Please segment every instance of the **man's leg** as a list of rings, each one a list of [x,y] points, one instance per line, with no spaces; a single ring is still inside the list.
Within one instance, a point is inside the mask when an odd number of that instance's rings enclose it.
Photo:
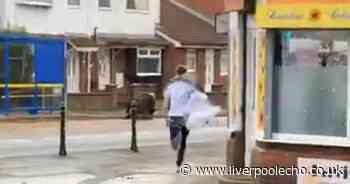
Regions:
[[[182,165],[184,157],[186,146],[187,138],[189,134],[189,130],[185,127],[182,127],[181,131],[182,135],[181,145],[179,150],[178,153],[178,158],[176,163],[179,168]]]
[[[178,126],[175,121],[176,121],[176,118],[171,118],[169,119],[170,123],[169,121],[170,138],[171,145],[173,150],[177,151],[181,140],[181,127]]]

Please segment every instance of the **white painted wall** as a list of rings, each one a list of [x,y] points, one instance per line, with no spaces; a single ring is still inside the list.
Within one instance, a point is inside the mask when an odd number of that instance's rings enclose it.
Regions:
[[[67,82],[68,80],[67,87],[68,93],[79,93],[80,91],[79,87],[80,77],[80,62],[79,53],[74,51],[71,51],[69,59],[67,77]]]
[[[16,4],[18,0],[0,0],[0,5],[2,8],[7,10],[7,21],[12,25],[25,27],[26,31],[32,33],[56,34],[73,33],[92,34],[94,27],[98,27],[98,32],[103,33],[126,34],[154,34],[155,30],[155,24],[159,21],[160,7],[159,9],[160,0],[150,0],[150,9],[148,13],[132,12],[126,10],[126,4],[127,0],[111,0],[112,6],[111,10],[102,10],[98,8],[98,0],[81,0],[81,4],[80,8],[71,8],[67,6],[67,0],[53,0],[53,6],[49,8],[44,8],[20,5]],[[7,5],[1,6],[6,1]]]
[[[5,9],[6,11],[5,6],[6,8],[5,3],[5,1],[3,0],[1,1],[0,2],[0,31],[2,28],[3,30],[6,24],[5,21],[5,16],[6,14]]]

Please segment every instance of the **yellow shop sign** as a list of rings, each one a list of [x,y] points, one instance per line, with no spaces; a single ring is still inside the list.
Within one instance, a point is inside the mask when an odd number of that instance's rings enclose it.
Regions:
[[[292,4],[288,5],[284,4],[276,4],[272,5],[265,5],[257,7],[257,11],[256,18],[258,26],[265,28],[350,28],[350,4]]]

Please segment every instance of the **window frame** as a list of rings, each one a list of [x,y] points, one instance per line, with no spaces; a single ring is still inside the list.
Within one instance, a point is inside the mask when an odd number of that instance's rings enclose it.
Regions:
[[[141,77],[154,76],[162,76],[162,49],[158,48],[137,48],[136,51],[137,51],[136,66],[136,75]],[[139,71],[139,67],[140,59],[142,59],[143,58],[147,58],[158,59],[158,71],[160,72],[154,73],[149,73],[141,72]],[[157,55],[153,55],[152,56],[151,51],[157,51],[155,50],[159,51],[159,54]],[[141,49],[142,50],[146,50],[147,52],[147,54],[140,54]]]
[[[15,3],[18,5],[33,6],[44,7],[49,8],[53,6],[53,0],[42,1],[40,0],[22,0]]]
[[[110,7],[109,5],[109,7],[101,6],[100,5],[100,1],[102,0],[97,0],[97,5],[99,10],[112,10],[112,0],[108,0],[109,2]]]
[[[69,4],[69,0],[67,0],[66,3],[67,7],[70,9],[80,9],[81,7],[81,0],[79,0],[79,5],[73,5]]]
[[[129,13],[137,13],[148,14],[150,11],[151,6],[150,5],[150,0],[147,0],[148,7],[147,10],[138,9],[134,8],[136,9],[130,9],[128,6],[128,1],[130,0],[126,0],[126,6],[125,4],[126,10],[126,12]]]
[[[195,73],[197,70],[197,59],[198,61],[197,54],[197,50],[195,49],[186,49],[186,65],[188,73]],[[189,57],[191,57],[190,54],[194,54],[194,64],[193,66],[195,67],[191,68],[189,62]]]
[[[274,61],[276,58],[276,47],[277,39],[276,37],[277,31],[284,31],[282,30],[263,30],[266,31],[265,38],[261,39],[256,39],[257,53],[259,53],[258,49],[262,49],[267,53],[266,58],[266,76],[265,80],[266,90],[266,94],[264,104],[266,108],[265,117],[265,125],[262,132],[257,134],[257,141],[260,142],[272,143],[287,144],[307,145],[322,146],[350,147],[350,81],[350,46],[347,53],[348,58],[347,73],[347,105],[346,136],[344,137],[337,136],[319,135],[296,134],[288,133],[283,133],[273,132],[272,129],[273,123],[271,118],[273,113],[271,109],[272,105],[272,96],[273,80],[272,76]],[[266,39],[267,43],[272,43],[266,45],[266,48],[258,48],[258,42]],[[257,65],[254,72],[258,74],[258,70],[262,70]],[[261,62],[259,58],[258,54],[256,54],[256,58],[257,62]],[[259,99],[259,94],[258,89],[256,95],[255,99]],[[259,112],[257,109],[256,113],[256,117],[259,118]],[[306,31],[320,31],[318,30],[312,29],[310,30],[303,30]],[[262,77],[257,75],[257,80]],[[256,86],[257,89],[260,87]]]
[[[8,45],[8,52],[7,65],[11,65],[10,66],[12,69],[12,63],[17,63],[17,62],[21,63],[22,68],[23,70],[24,65],[23,63],[27,64],[26,63],[26,52],[27,46],[30,50],[30,56],[32,56],[32,62],[31,64],[32,74],[30,75],[31,79],[29,79],[33,82],[36,80],[35,75],[36,75],[35,62],[35,53],[36,48],[34,44],[30,43],[14,43]],[[11,48],[14,47],[22,47],[24,48],[21,52],[19,56],[16,56],[12,57],[11,54]],[[18,83],[18,84],[23,83],[27,83],[29,82],[16,81],[10,81],[13,80],[11,77],[12,77],[14,71],[11,69],[11,71],[9,75],[7,76],[9,81],[12,83]]]

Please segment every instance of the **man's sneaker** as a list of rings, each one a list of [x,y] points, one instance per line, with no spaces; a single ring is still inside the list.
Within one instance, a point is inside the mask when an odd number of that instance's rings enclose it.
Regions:
[[[180,170],[181,168],[182,167],[177,167],[176,173],[179,175],[181,174]]]

